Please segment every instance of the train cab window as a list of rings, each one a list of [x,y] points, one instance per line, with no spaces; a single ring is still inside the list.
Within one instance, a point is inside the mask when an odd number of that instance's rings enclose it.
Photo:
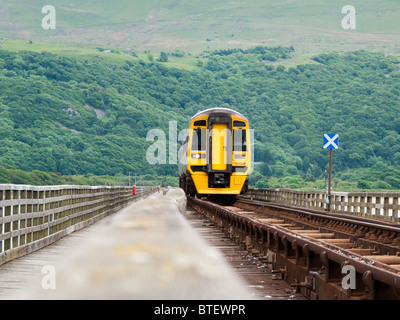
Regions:
[[[246,131],[247,130],[237,129],[236,129],[232,131],[234,132],[233,136],[233,151],[247,151]]]
[[[204,127],[208,124],[206,124],[206,120],[198,120],[196,121],[195,121],[193,125],[196,126],[200,126]]]
[[[207,129],[205,129],[197,128],[193,130],[192,145],[191,151],[205,151],[206,149],[206,135]]]
[[[244,127],[246,126],[245,122],[236,120],[234,121],[233,122],[233,127]]]

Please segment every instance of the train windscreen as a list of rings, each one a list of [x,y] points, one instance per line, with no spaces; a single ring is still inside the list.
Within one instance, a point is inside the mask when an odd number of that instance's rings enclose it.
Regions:
[[[233,138],[233,150],[234,152],[247,151],[246,132],[246,130],[240,129],[236,129],[232,131],[234,131]]]
[[[206,135],[207,129],[206,129],[197,128],[193,130],[192,146],[191,150],[194,151],[205,151],[206,149]]]

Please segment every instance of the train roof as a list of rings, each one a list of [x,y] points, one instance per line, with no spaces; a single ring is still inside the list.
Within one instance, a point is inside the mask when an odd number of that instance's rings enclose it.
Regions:
[[[194,119],[200,116],[208,115],[217,113],[220,114],[231,115],[235,115],[244,118],[245,120],[249,120],[247,118],[240,113],[234,110],[227,108],[218,107],[214,108],[210,108],[202,111],[200,111],[191,118],[192,119]]]

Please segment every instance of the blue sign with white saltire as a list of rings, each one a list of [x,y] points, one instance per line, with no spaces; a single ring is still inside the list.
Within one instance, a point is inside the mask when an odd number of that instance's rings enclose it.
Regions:
[[[326,149],[338,149],[338,138],[339,138],[338,134],[324,134],[324,144],[323,148]]]

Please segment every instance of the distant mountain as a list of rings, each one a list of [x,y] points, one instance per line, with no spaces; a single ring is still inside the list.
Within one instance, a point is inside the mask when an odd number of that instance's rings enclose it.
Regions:
[[[350,2],[355,10],[355,30],[343,28],[342,21],[350,11],[341,11],[349,3],[345,1],[313,0],[248,0],[244,1],[216,0],[150,0],[146,1],[138,0],[90,0],[78,1],[72,0],[26,1],[20,0],[4,1],[0,2],[0,36],[51,43],[87,44],[134,49],[138,51],[148,50],[158,52],[180,49],[186,52],[198,53],[208,49],[220,49],[240,47],[247,48],[258,45],[269,46],[294,46],[298,52],[313,53],[335,50],[343,51],[365,49],[399,53],[400,2],[393,0],[355,0]],[[54,6],[56,16],[56,30],[42,28],[42,20],[49,14],[46,10],[42,14],[42,8],[46,5]]]

